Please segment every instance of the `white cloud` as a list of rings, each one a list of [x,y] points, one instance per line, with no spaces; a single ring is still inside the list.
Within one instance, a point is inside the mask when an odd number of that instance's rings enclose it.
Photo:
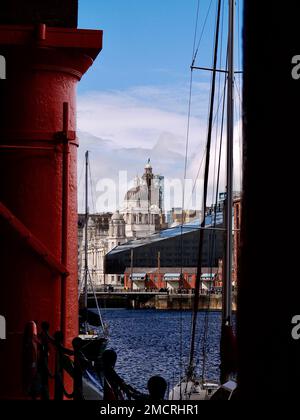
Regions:
[[[153,147],[162,133],[167,132],[182,138],[181,143],[185,142],[187,122],[187,91],[183,88],[164,88],[147,86],[132,88],[125,91],[99,92],[91,92],[79,97],[78,106],[78,124],[79,130],[91,133],[96,136],[113,141],[116,147]],[[199,142],[199,135],[203,128],[203,120],[192,116],[191,121],[191,144],[194,145]]]
[[[99,194],[96,190],[96,183],[106,178],[113,179],[118,185],[118,176],[119,170],[128,171],[128,179],[131,180],[137,173],[141,174],[146,160],[150,157],[153,163],[154,172],[163,174],[170,180],[183,178],[187,123],[188,91],[185,87],[169,87],[142,86],[130,88],[125,91],[91,92],[78,97],[78,126],[80,143],[78,171],[80,177],[85,151],[90,150],[91,165],[95,186],[93,187],[94,203],[99,202]],[[194,179],[198,171],[199,165],[205,149],[207,130],[207,113],[209,94],[209,85],[205,83],[195,83],[194,90],[192,112],[190,123],[189,156],[187,177]],[[82,176],[79,191],[79,208],[82,212],[83,185]],[[235,157],[239,158],[238,147],[235,147]],[[214,143],[212,149],[212,166],[214,162]],[[91,203],[92,210],[102,211],[106,209],[100,208],[94,209]],[[222,178],[224,186],[224,157]],[[119,208],[123,203],[116,203]],[[209,189],[212,190],[213,180]],[[236,127],[235,134],[239,133]],[[106,210],[114,210],[113,207]],[[226,140],[224,135],[224,145]]]

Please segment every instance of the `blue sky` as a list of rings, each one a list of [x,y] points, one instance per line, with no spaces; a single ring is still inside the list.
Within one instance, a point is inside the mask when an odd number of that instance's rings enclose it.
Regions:
[[[100,57],[89,74],[80,85],[79,91],[94,89],[113,89],[142,84],[160,84],[182,82],[187,81],[192,53],[196,14],[198,0],[79,0],[79,28],[102,29],[104,33],[104,47]],[[211,65],[212,49],[212,31],[217,1],[213,0],[210,11],[199,54],[198,64]],[[200,0],[199,30],[202,26],[211,0]],[[241,16],[242,9],[239,5]]]
[[[130,178],[143,171],[143,167],[148,157],[152,157],[154,171],[162,174],[171,179],[182,178],[183,173],[190,71],[198,0],[79,0],[79,28],[100,29],[104,30],[104,41],[103,50],[92,67],[78,85],[78,126],[80,142],[79,155],[79,173],[86,148],[91,151],[91,159],[95,174],[95,185],[108,176],[113,179],[118,178],[117,170],[127,171]],[[210,74],[201,72],[195,72],[193,94],[188,173],[189,178],[195,178],[205,147]],[[210,11],[197,58],[197,65],[210,66],[212,62],[214,27],[217,0],[200,0],[198,39],[209,7]],[[227,25],[227,0],[224,0],[224,27]],[[222,46],[225,53],[226,39],[226,30],[224,28]],[[79,189],[79,205],[82,200],[82,185]],[[96,187],[94,194],[97,199],[101,193]],[[241,29],[241,16],[237,20]],[[242,11],[239,5],[240,15]]]
[[[79,5],[79,27],[86,28],[98,28],[104,30],[104,47],[100,57],[93,68],[80,86],[80,91],[95,89],[117,89],[132,86],[150,84],[161,85],[186,81],[188,76],[188,71],[191,60],[197,0],[80,0]],[[207,52],[206,48],[202,49]]]

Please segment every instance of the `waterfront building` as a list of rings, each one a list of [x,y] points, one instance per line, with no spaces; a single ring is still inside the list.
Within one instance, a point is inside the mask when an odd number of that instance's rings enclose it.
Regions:
[[[137,176],[134,181],[134,186],[126,193],[123,207],[121,211],[124,217],[126,225],[126,236],[128,239],[141,238],[146,237],[160,230],[165,226],[164,203],[164,177],[160,175],[154,175],[150,160],[149,160],[145,167],[144,173],[141,178]]]
[[[195,287],[197,270],[197,267],[183,267],[182,269],[178,267],[164,267],[154,268],[149,267],[145,268],[134,267],[125,269],[124,286],[126,290],[141,291],[155,291],[163,289],[173,292],[179,289],[188,292],[192,292]],[[218,266],[214,268],[203,268],[201,278],[201,293],[207,293],[218,285],[218,277],[219,273]]]
[[[106,255],[106,269],[107,273],[116,272],[123,274],[128,267],[148,267],[157,268],[159,263],[161,267],[196,267],[198,263],[199,245],[199,237],[200,221],[196,220],[193,222],[187,223],[181,226],[165,229],[146,238],[136,239],[125,243],[115,248]],[[220,212],[218,208],[216,214],[213,211],[206,215],[206,229],[204,235],[204,241],[202,257],[202,267],[218,267],[218,262],[223,256],[224,249],[223,212],[222,207]],[[211,229],[216,216],[216,231]]]
[[[167,222],[169,227],[174,227],[182,224],[183,220],[183,223],[187,223],[197,220],[195,219],[200,219],[201,215],[201,212],[196,210],[185,210],[183,211],[181,207],[176,207],[167,212],[167,217],[166,215]]]
[[[93,285],[96,289],[105,284],[110,284],[116,287],[121,284],[121,276],[110,274],[106,276],[104,263],[105,261],[105,255],[114,248],[122,244],[127,241],[125,234],[125,222],[123,217],[118,210],[116,213],[103,213],[89,216],[88,227],[88,265]],[[85,246],[84,239],[84,224],[85,222],[84,215],[79,215],[78,227],[79,265],[79,280],[83,278],[84,272],[84,250]]]
[[[164,213],[164,177],[160,175],[155,175],[149,160],[144,169],[144,174],[140,177],[135,177],[134,186],[125,195],[122,210],[114,213],[105,213],[90,215],[88,223],[88,264],[93,284],[96,289],[104,285],[111,285],[114,287],[122,287],[123,283],[124,273],[111,271],[105,276],[105,257],[110,251],[127,242],[139,238],[146,238],[166,227]],[[85,215],[79,215],[78,222],[78,251],[79,257],[78,261],[79,281],[83,278],[84,268],[84,247],[85,249],[84,237]]]
[[[115,288],[131,287],[138,288],[146,288],[147,278],[151,280],[153,288],[165,288],[165,280],[161,276],[157,276],[157,281],[151,279],[159,266],[170,269],[163,274],[170,274],[169,289],[179,286],[179,280],[172,275],[182,271],[178,267],[189,267],[186,274],[193,277],[193,268],[197,266],[200,222],[199,212],[185,212],[186,222],[182,227],[177,223],[172,227],[161,229],[166,226],[163,214],[163,177],[154,174],[149,160],[145,168],[143,176],[135,179],[135,186],[126,193],[123,208],[115,213],[106,213],[89,216],[88,237],[88,255],[90,272],[95,288],[99,288],[104,285],[111,285]],[[220,268],[224,250],[223,223],[225,194],[221,195],[217,205],[206,209],[206,224],[207,230],[204,235],[204,244],[202,260],[202,266],[207,267],[211,266],[218,271],[218,276],[213,278],[213,284],[217,287],[222,285],[222,272]],[[241,197],[235,193],[233,214],[234,218],[234,224],[233,285],[237,283],[237,276],[240,222],[241,218]],[[84,216],[79,216],[79,271],[81,279],[84,266],[84,242],[83,238]],[[131,267],[135,267],[136,271],[133,286],[130,277]],[[215,216],[218,230],[214,233],[209,228],[214,224]],[[173,214],[182,217],[182,209],[173,209]],[[204,288],[212,282],[208,278],[202,282]],[[187,289],[192,288],[193,282],[190,277]],[[138,277],[141,273],[148,274],[146,279],[142,276]],[[142,267],[148,267],[147,271]]]
[[[145,239],[135,239],[115,248],[106,255],[106,269],[108,273],[112,270],[125,274],[125,284],[129,279],[130,267],[135,267],[138,273],[146,273],[157,272],[158,267],[172,268],[176,267],[176,273],[181,272],[179,267],[185,267],[190,269],[187,272],[198,264],[200,219],[195,219],[194,221],[166,229],[152,235]],[[224,232],[223,228],[224,208],[224,202],[226,195],[222,194],[217,205],[206,209],[206,216],[205,220],[206,230],[204,234],[204,242],[202,256],[202,267],[208,267],[219,268],[217,278],[214,278],[214,287],[222,287],[222,261],[224,250]],[[233,239],[234,243],[233,278],[233,286],[237,283],[239,241],[239,234],[241,215],[241,197],[235,192],[233,215],[234,219],[234,229]],[[214,224],[216,220],[216,230],[211,229]],[[147,267],[150,269],[146,270],[142,267]],[[207,283],[203,280],[203,284]]]

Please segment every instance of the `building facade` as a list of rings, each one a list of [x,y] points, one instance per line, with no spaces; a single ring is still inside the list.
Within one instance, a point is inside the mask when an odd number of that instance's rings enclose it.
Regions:
[[[183,227],[179,226],[171,227],[153,235],[149,238],[143,239],[136,239],[114,249],[106,257],[106,272],[116,271],[120,273],[125,273],[125,283],[126,287],[138,289],[140,284],[142,288],[147,287],[143,284],[149,282],[149,287],[153,287],[152,277],[156,275],[158,288],[166,288],[162,274],[158,271],[159,267],[164,267],[164,275],[169,273],[172,278],[175,274],[181,273],[180,267],[185,267],[185,275],[194,276],[193,267],[197,267],[199,252],[199,234],[200,222],[197,218],[195,221],[186,223]],[[217,205],[206,209],[205,224],[206,228],[203,239],[202,256],[202,267],[213,267],[213,272],[217,271],[218,275],[213,280],[213,287],[220,289],[222,285],[222,262],[225,247],[224,214],[224,205],[226,196],[222,195]],[[234,244],[233,263],[233,285],[236,286],[237,282],[239,243],[239,233],[241,217],[241,197],[236,193],[234,197],[233,218],[234,231],[232,239]],[[212,278],[207,275],[201,285],[211,284]],[[134,267],[133,284],[131,282],[131,267]],[[172,284],[176,285],[174,277],[168,287],[172,290]],[[215,225],[217,229],[209,229]]]
[[[145,167],[144,173],[141,178],[137,176],[134,181],[134,186],[126,193],[123,207],[121,211],[125,220],[126,226],[126,238],[128,239],[141,238],[146,237],[160,230],[165,227],[164,202],[164,177],[160,175],[154,175],[150,160]]]
[[[180,285],[186,289],[193,289],[196,275],[194,269],[197,265],[199,242],[199,212],[184,212],[185,224],[182,229],[178,225],[182,219],[182,210],[173,209],[171,227],[166,229],[164,213],[164,178],[159,175],[155,175],[149,160],[145,167],[143,177],[136,177],[134,187],[127,191],[122,209],[114,213],[106,213],[90,216],[88,223],[88,266],[93,284],[96,289],[104,285],[112,285],[113,287],[141,289],[149,288],[154,289],[167,288],[171,290]],[[225,196],[220,195],[219,205],[206,209],[206,225],[209,226],[216,222],[218,228],[217,232],[206,230],[204,234],[204,243],[202,255],[202,263],[204,267],[216,267],[213,272],[219,272],[217,277],[203,279],[202,285],[205,289],[212,284],[216,287],[222,287],[222,273],[221,262],[224,250],[223,221]],[[237,276],[240,222],[241,218],[241,197],[235,194],[233,214],[234,218],[234,227],[233,284],[237,284]],[[80,280],[84,275],[85,262],[84,257],[84,223],[85,219],[84,215],[79,215],[79,266]],[[184,272],[183,278],[178,278],[178,271],[180,266],[189,267]],[[158,266],[166,267],[158,273]],[[135,267],[131,279],[131,267]]]
[[[164,176],[154,174],[149,160],[144,169],[144,174],[140,177],[136,177],[134,182],[134,187],[127,192],[124,198],[124,203],[121,210],[114,213],[106,213],[90,215],[88,219],[88,266],[93,285],[97,289],[104,285],[111,285],[115,287],[119,287],[123,286],[124,275],[111,272],[105,276],[105,257],[108,252],[130,240],[147,237],[165,227],[164,208]],[[84,278],[85,268],[85,215],[79,215],[78,222],[79,283]]]
[[[125,272],[124,285],[125,289],[135,291],[149,291],[166,290],[170,292],[178,291],[179,289],[186,292],[190,291],[192,292],[196,285],[197,267],[183,267],[182,269],[177,267],[163,267],[155,269],[153,268],[142,268],[134,267],[133,269],[127,268]],[[201,283],[201,293],[205,293],[214,289],[218,284],[219,273],[218,268],[202,268]]]
[[[88,217],[88,267],[94,288],[98,288],[106,284],[111,284],[116,287],[120,281],[120,276],[109,275],[105,276],[105,255],[115,247],[126,242],[125,231],[125,222],[123,216],[117,211],[115,214],[107,213],[92,215]],[[85,271],[85,237],[84,233],[85,229],[85,215],[79,215],[78,225],[79,267],[79,281],[83,280]]]

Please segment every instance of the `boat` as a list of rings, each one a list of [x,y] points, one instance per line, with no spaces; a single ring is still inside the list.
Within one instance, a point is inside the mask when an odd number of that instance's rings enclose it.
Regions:
[[[82,377],[82,395],[84,400],[90,400],[95,401],[104,399],[104,389],[101,382],[100,382],[98,377],[96,377],[93,373],[88,370],[85,370]]]
[[[178,400],[187,401],[192,400],[194,401],[209,400],[212,396],[220,387],[219,383],[211,381],[207,381],[203,382],[196,378],[191,378],[187,377],[181,380],[171,391],[169,395],[169,400]]]
[[[88,261],[88,225],[89,217],[88,194],[89,170],[89,152],[87,151],[85,155],[85,222],[84,233],[85,237],[84,248],[84,272],[82,280],[79,284],[79,298],[80,302],[79,319],[79,329],[80,333],[79,336],[84,342],[82,347],[82,351],[88,360],[95,361],[99,358],[107,346],[108,338],[108,327],[103,321],[93,285],[90,273]],[[88,296],[89,284],[94,296],[96,308],[96,313],[88,308]],[[83,285],[83,295],[81,291]]]
[[[169,400],[211,400],[216,399],[227,400],[232,398],[237,388],[235,378],[231,374],[233,370],[229,354],[236,356],[232,321],[232,258],[233,254],[232,239],[233,179],[233,139],[234,117],[234,32],[235,0],[229,0],[228,29],[227,70],[221,70],[217,69],[221,11],[222,7],[222,0],[218,0],[217,15],[214,46],[214,59],[212,71],[212,80],[206,153],[202,217],[199,242],[199,251],[194,303],[189,361],[185,376],[179,382],[169,394]],[[225,202],[225,218],[224,222],[225,240],[225,251],[223,261],[223,281],[222,292],[223,296],[220,353],[221,362],[219,382],[211,381],[206,379],[204,361],[201,378],[195,374],[195,361],[198,303],[198,297],[201,290],[202,262],[202,256],[205,227],[205,219],[207,204],[208,182],[210,166],[210,153],[212,137],[216,82],[216,76],[221,71],[227,73],[224,84],[224,94],[227,90],[227,141],[226,178],[227,188]],[[196,69],[207,70],[206,68],[194,66],[195,56],[190,71]],[[223,103],[225,104],[225,94]]]

